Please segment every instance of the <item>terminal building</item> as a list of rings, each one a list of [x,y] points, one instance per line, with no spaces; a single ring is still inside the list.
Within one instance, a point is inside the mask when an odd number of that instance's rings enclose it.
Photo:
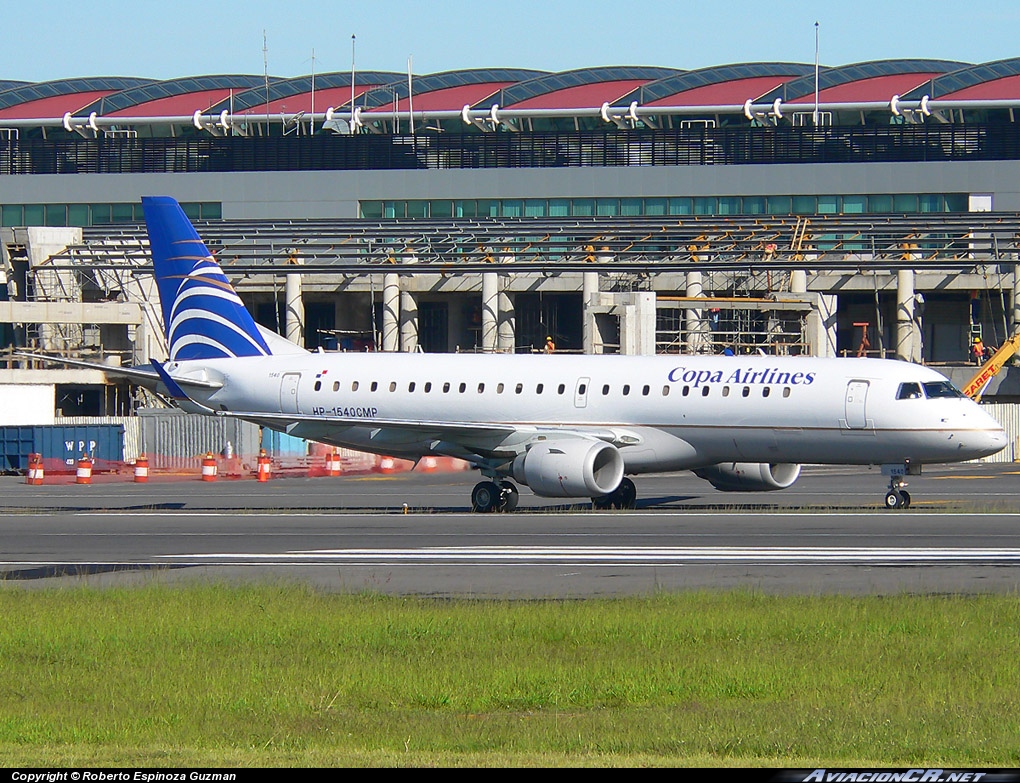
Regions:
[[[248,75],[197,76],[163,81],[93,76],[42,83],[0,81],[0,346],[5,352],[0,381],[9,399],[50,409],[50,416],[125,415],[151,401],[88,370],[44,370],[14,355],[21,350],[135,365],[165,356],[155,290],[148,277],[141,195],[172,195],[181,203],[258,320],[310,349],[436,351],[540,351],[548,338],[567,352],[748,352],[886,356],[939,365],[962,387],[971,373],[974,340],[997,346],[1015,332],[1020,318],[1020,58],[979,64],[934,60],[887,60],[821,68],[801,63],[743,63],[697,70],[617,65],[558,73],[500,67],[417,75],[386,72],[322,73],[287,79]],[[987,388],[988,398],[1011,403],[1019,381],[1004,371]]]

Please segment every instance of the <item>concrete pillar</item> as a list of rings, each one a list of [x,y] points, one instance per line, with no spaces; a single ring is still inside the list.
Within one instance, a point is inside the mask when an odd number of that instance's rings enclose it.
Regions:
[[[382,350],[386,352],[395,352],[399,350],[399,312],[400,300],[399,277],[398,273],[386,273],[384,277],[382,319]]]
[[[419,326],[418,319],[417,296],[411,291],[403,290],[400,294],[400,351],[411,353],[418,351],[418,330]]]
[[[515,352],[516,344],[516,336],[515,317],[513,301],[505,289],[507,277],[501,275],[498,297],[498,323],[497,328],[498,332],[497,345],[498,350],[511,353]]]
[[[582,315],[583,319],[582,334],[582,349],[585,354],[595,354],[596,336],[596,326],[594,317],[589,314],[589,309],[596,304],[599,288],[599,272],[585,272],[582,276]]]
[[[704,346],[704,327],[703,314],[700,309],[687,309],[686,314],[686,352],[692,354],[701,352]],[[702,272],[687,272],[686,277],[686,297],[699,298],[703,296]]]
[[[487,353],[494,352],[498,349],[499,297],[499,275],[494,272],[484,272],[482,276],[482,302],[481,325],[481,349]]]
[[[794,270],[791,272],[790,287],[791,293],[805,293],[807,290],[807,275],[805,270]]]
[[[291,342],[297,345],[304,346],[305,315],[302,296],[302,276],[298,273],[288,273],[285,278],[285,337]]]
[[[620,353],[631,355],[655,355],[655,345],[656,296],[652,291],[618,295],[623,312],[620,318]]]
[[[899,269],[897,273],[896,343],[896,352],[898,357],[906,361],[917,362],[919,359],[917,347],[918,343],[915,332],[915,320],[914,271],[909,269]]]

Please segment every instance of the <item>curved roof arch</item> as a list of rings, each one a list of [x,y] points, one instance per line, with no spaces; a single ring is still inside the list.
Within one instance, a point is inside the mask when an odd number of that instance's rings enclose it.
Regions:
[[[459,110],[465,105],[472,105],[482,101],[505,87],[548,74],[548,72],[528,69],[493,68],[448,71],[419,77],[412,80],[414,107],[424,111],[449,110]],[[363,96],[362,104],[366,110],[393,110],[395,101],[397,110],[406,110],[408,106],[408,85],[406,79],[367,91]]]
[[[755,99],[784,82],[813,72],[813,66],[794,63],[749,63],[717,66],[677,73],[641,86],[621,99],[620,105],[635,101],[644,106],[707,105],[742,104],[749,98]]]
[[[267,108],[270,113],[285,111],[294,113],[311,110],[312,99],[313,75],[309,74],[300,77],[270,81],[268,93],[263,82],[249,90],[233,96],[232,101],[224,101],[211,108],[212,112],[231,110],[238,113],[246,111],[265,112]],[[346,105],[350,103],[352,81],[351,72],[328,72],[314,75],[314,97],[316,105],[321,107]],[[354,71],[355,100],[369,90],[376,87],[406,80],[406,75],[395,72]]]
[[[929,84],[919,87],[902,97],[912,100],[919,99],[926,94],[932,99],[1004,99],[1020,97],[1020,58],[1011,58],[992,62],[966,66],[943,74],[931,80]]]
[[[894,59],[862,62],[843,66],[820,68],[818,79],[819,99],[827,102],[887,101],[895,94],[903,95],[934,76],[955,70],[966,65],[960,62],[922,59]],[[786,102],[804,102],[813,100],[815,92],[815,77],[813,71],[809,74],[781,85],[768,94],[762,97],[762,101],[771,101],[778,98]]]
[[[608,66],[550,73],[513,85],[502,90],[500,104],[501,108],[526,109],[590,107],[618,101],[621,96],[627,94],[643,84],[665,78],[680,72],[672,68],[636,66]]]
[[[95,104],[85,107],[81,112],[98,111],[104,116],[146,116],[150,117],[183,115],[206,109],[234,89],[247,89],[263,81],[262,77],[250,75],[216,75],[211,76],[186,77],[154,82],[134,87],[104,98]]]
[[[0,117],[7,119],[28,119],[61,116],[67,112],[78,112],[98,101],[126,90],[153,83],[151,79],[127,77],[83,77],[36,83],[21,83],[0,93]]]

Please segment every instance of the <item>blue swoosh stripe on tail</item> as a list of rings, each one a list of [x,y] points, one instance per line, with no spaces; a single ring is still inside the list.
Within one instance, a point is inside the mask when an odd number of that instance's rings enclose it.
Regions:
[[[143,197],[142,202],[159,293],[171,360],[269,355],[271,352],[255,323],[177,202],[171,197]],[[236,331],[220,323],[219,318],[236,326]]]

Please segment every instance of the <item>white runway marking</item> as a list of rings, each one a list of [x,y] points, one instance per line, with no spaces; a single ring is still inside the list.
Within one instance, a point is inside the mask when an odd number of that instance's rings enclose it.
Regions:
[[[165,560],[173,562],[235,564],[241,563],[262,564],[342,563],[353,564],[377,563],[430,564],[542,564],[547,563],[589,565],[676,565],[699,564],[814,565],[823,564],[886,565],[941,564],[1020,565],[1020,548],[885,548],[763,547],[749,548],[727,547],[642,547],[620,548],[598,547],[437,547],[412,549],[355,549],[299,551],[284,553],[215,553],[191,555],[165,555]]]

